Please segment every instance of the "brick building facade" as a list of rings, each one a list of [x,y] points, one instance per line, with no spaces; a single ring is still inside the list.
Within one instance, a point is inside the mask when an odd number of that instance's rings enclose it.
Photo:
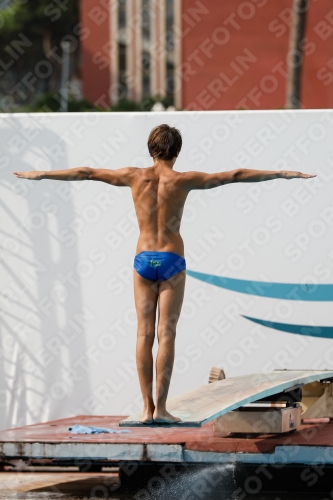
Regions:
[[[281,109],[285,104],[287,64],[292,0],[159,0],[81,0],[81,19],[83,26],[81,37],[83,94],[91,101],[106,107],[122,98],[140,101],[150,95],[168,96],[178,109]],[[302,104],[304,108],[333,108],[333,8],[330,0],[317,0],[310,3],[307,19],[305,46],[303,55]]]

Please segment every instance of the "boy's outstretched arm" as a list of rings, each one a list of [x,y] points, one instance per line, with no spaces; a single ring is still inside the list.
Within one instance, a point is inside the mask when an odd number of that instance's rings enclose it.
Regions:
[[[117,186],[129,186],[136,167],[127,167],[115,170],[101,169],[95,169],[88,167],[79,167],[64,170],[50,171],[35,171],[35,170],[23,172],[13,172],[17,178],[22,178],[32,180],[37,180],[48,179],[66,181],[97,180]]]
[[[226,184],[238,182],[258,182],[270,180],[278,178],[283,179],[301,178],[306,179],[316,177],[316,174],[305,174],[300,172],[283,170],[285,171],[256,170],[241,168],[234,170],[209,174],[210,173],[190,171],[183,174],[185,183],[188,190],[197,189],[209,189]]]
[[[13,172],[17,178],[22,178],[32,180],[38,180],[47,179],[68,181],[85,180],[89,180],[90,171],[91,169],[88,167],[78,167],[64,170],[50,171],[34,171],[36,170],[21,172]]]
[[[275,179],[276,178],[288,179],[299,178],[307,179],[308,178],[316,177],[316,174],[305,174],[301,172],[284,170],[280,171],[269,171],[261,170],[243,169],[239,169],[235,177],[234,182],[257,182]]]

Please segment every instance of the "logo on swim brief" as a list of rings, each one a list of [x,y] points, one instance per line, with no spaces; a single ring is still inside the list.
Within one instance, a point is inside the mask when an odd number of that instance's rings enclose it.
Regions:
[[[161,265],[161,261],[157,261],[152,259],[149,262],[150,266],[153,267],[157,267]]]

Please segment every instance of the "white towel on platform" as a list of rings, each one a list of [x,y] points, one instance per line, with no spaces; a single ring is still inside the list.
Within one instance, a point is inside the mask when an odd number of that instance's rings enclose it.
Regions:
[[[90,426],[84,426],[77,424],[76,424],[68,429],[71,433],[76,434],[90,434],[111,433],[129,433],[132,431],[128,430],[117,430],[110,428],[106,428]]]

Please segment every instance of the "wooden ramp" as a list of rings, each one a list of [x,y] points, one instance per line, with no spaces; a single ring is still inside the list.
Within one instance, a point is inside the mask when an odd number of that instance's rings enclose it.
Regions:
[[[144,424],[140,423],[141,413],[130,416],[119,423],[120,426],[149,426],[153,427],[163,425],[168,426],[200,427],[204,424],[226,413],[263,398],[271,396],[291,389],[296,386],[301,386],[312,382],[333,379],[333,371],[301,371],[284,370],[265,373],[259,373],[226,379],[202,386],[172,398],[167,403],[167,410],[176,416],[181,417],[181,422],[173,424]]]

